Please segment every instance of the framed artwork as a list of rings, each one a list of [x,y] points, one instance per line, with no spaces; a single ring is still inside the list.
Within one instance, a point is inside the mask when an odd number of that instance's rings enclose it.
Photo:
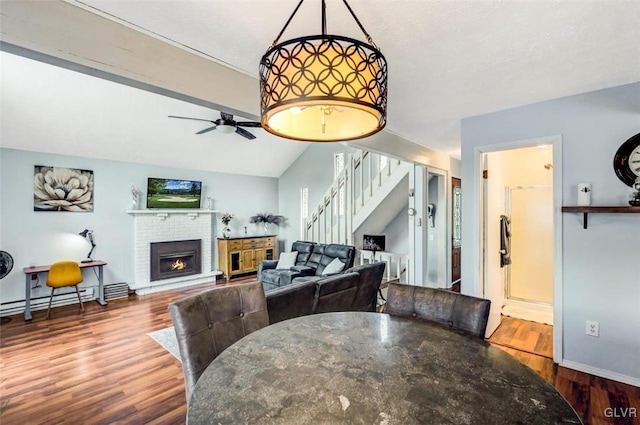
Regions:
[[[94,174],[92,170],[84,170],[50,166],[34,165],[34,211],[58,211],[81,212],[93,212],[93,208],[94,196],[93,192],[94,182]]]

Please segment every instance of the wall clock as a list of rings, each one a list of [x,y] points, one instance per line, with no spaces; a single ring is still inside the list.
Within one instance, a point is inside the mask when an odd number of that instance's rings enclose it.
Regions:
[[[613,165],[615,172],[619,179],[627,185],[632,187],[635,181],[640,175],[640,132],[630,138],[621,145],[617,151],[614,158]]]

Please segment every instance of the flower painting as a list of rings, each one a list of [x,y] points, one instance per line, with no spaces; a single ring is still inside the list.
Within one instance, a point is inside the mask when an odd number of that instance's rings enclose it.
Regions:
[[[34,168],[34,211],[56,211],[89,212],[93,212],[93,194],[94,178],[93,171],[67,168],[36,165]]]

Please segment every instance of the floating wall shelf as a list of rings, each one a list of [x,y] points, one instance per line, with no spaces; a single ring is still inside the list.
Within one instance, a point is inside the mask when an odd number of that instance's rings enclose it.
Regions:
[[[588,228],[588,220],[587,218],[589,213],[636,213],[640,214],[640,207],[624,206],[562,206],[562,213],[583,213],[583,228],[586,229]]]

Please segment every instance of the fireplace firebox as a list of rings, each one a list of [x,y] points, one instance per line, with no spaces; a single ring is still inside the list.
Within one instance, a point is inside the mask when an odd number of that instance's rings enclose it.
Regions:
[[[155,281],[180,277],[201,273],[201,238],[194,240],[186,240],[178,241],[158,242],[150,244],[150,281]]]

